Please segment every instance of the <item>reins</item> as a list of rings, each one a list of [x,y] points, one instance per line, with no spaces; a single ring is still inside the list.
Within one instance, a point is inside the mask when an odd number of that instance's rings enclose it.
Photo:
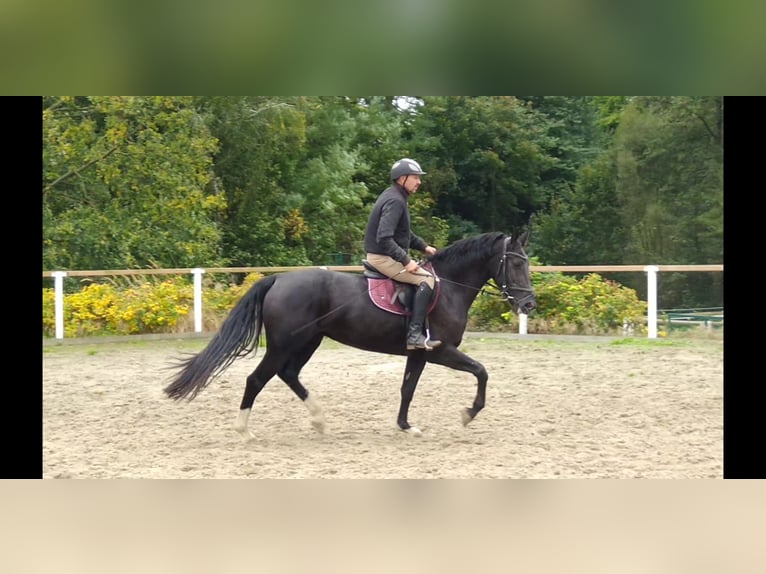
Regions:
[[[481,287],[476,287],[457,281],[451,280],[441,276],[437,276],[437,281],[444,281],[456,285],[477,291],[477,294],[484,294],[503,298],[510,303],[515,303],[520,306],[529,298],[534,296],[533,289],[514,285],[511,283],[507,283],[507,274],[508,256],[514,256],[528,262],[528,257],[526,254],[514,251],[508,251],[508,245],[511,239],[510,235],[504,238],[502,257],[501,257],[496,274],[497,277],[502,277],[502,283],[499,287],[496,285],[491,285],[485,282]],[[292,331],[291,336],[310,326],[315,324],[353,302],[352,298],[321,316]],[[519,300],[510,293],[511,290],[526,292],[529,294]],[[366,295],[368,291],[361,291],[359,295]],[[491,291],[487,290],[488,287],[498,291]],[[496,284],[498,280],[494,277]]]
[[[531,294],[519,300],[518,304],[522,303],[533,294],[533,289],[506,283],[507,279],[507,273],[506,273],[508,256],[514,256],[526,261],[528,260],[528,255],[514,251],[508,251],[508,244],[512,237],[505,237],[503,245],[503,253],[498,265],[497,271],[495,275],[504,279],[501,286],[486,283],[480,287],[477,287],[448,279],[442,277],[441,280],[457,285],[477,291],[478,294],[486,294],[495,297],[500,297],[510,302],[515,301],[517,298],[510,294],[510,290],[522,291]],[[486,288],[493,289],[497,291],[490,291]],[[497,283],[497,278],[494,282]]]

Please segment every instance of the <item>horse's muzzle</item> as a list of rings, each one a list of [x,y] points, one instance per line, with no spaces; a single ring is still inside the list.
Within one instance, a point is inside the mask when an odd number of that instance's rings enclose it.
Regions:
[[[536,308],[536,300],[533,294],[530,294],[516,301],[517,307],[519,313],[528,314]]]

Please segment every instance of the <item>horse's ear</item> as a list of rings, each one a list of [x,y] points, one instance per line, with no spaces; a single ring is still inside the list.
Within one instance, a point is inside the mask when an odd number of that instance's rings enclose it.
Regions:
[[[526,248],[529,242],[530,230],[525,230],[518,238],[518,240],[522,247]]]

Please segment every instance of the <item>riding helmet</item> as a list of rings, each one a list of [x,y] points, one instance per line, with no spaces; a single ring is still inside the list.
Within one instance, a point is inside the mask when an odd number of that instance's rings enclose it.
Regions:
[[[391,170],[391,180],[394,181],[403,175],[424,175],[426,174],[415,160],[407,158],[403,158],[394,163]]]

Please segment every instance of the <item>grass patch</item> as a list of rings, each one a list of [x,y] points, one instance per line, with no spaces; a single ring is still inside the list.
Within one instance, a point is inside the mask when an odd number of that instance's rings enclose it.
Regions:
[[[673,340],[663,339],[635,338],[621,338],[610,342],[611,345],[620,346],[652,347],[682,347],[689,346],[690,341]]]

